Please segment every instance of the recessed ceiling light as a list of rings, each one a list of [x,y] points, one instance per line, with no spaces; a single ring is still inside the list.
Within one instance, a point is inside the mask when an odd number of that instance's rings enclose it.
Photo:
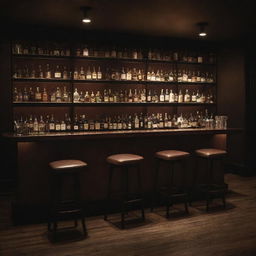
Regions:
[[[83,15],[82,22],[85,23],[91,23],[91,21],[92,21],[90,17],[89,12],[91,9],[91,7],[85,6],[84,6],[80,8],[83,13]]]
[[[207,36],[206,29],[207,25],[208,27],[208,23],[206,22],[200,22],[196,24],[199,28],[199,33],[197,34],[201,37],[206,37]]]

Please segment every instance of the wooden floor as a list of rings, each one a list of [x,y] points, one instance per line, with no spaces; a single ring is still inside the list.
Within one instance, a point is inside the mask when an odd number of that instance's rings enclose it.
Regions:
[[[2,225],[0,233],[0,256],[25,255],[36,256],[36,255],[59,256],[75,256],[79,255],[84,256],[106,255],[117,256],[141,256],[145,255],[150,256],[164,255],[179,256],[191,256],[195,255],[202,256],[256,256],[256,178],[240,177],[229,173],[225,178],[231,190],[227,198],[228,206],[226,211],[217,206],[211,213],[206,213],[204,205],[200,202],[195,203],[190,209],[190,215],[186,216],[175,211],[172,216],[168,221],[164,216],[164,209],[157,209],[154,213],[146,212],[147,223],[140,225],[135,223],[131,224],[127,230],[121,230],[114,225],[104,221],[102,216],[87,219],[87,224],[89,235],[88,239],[70,242],[62,242],[55,244],[49,242],[46,235],[46,224],[14,227],[10,225]],[[7,223],[9,216],[3,217],[9,211],[1,212],[0,208],[0,214],[2,223]],[[110,218],[114,221],[120,217],[114,216]],[[177,207],[182,211],[182,205]],[[135,212],[130,216],[140,214]],[[9,203],[5,202],[5,208]]]

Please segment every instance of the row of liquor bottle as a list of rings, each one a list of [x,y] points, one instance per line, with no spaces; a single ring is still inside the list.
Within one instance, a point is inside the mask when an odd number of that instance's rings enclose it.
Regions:
[[[216,55],[214,52],[192,51],[174,49],[176,50],[167,50],[153,49],[143,50],[140,48],[135,49],[120,47],[112,46],[114,47],[95,47],[84,45],[80,45],[79,47],[75,47],[74,52],[71,54],[78,57],[98,57],[102,58],[139,59],[148,58],[149,60],[172,61],[177,61],[189,63],[210,63],[212,64],[216,62]],[[17,43],[13,45],[13,54],[34,55],[59,56],[70,56],[71,52],[70,48],[64,47],[57,44],[49,44],[44,46],[40,46],[25,44]]]
[[[85,102],[90,103],[109,103],[126,102],[130,103],[151,102],[157,103],[158,102],[183,103],[214,103],[214,97],[211,91],[207,95],[202,92],[191,90],[186,89],[184,94],[184,90],[179,90],[178,93],[170,89],[153,90],[149,89],[141,89],[115,90],[107,89],[95,91],[80,91],[80,93],[76,87],[73,94],[73,103],[81,103]],[[28,91],[27,88],[19,89],[15,86],[13,93],[13,101],[16,102],[71,102],[72,100],[71,93],[64,86],[62,90],[58,87],[50,92],[47,91],[46,88],[40,89],[40,87],[35,87],[35,92],[31,86]]]
[[[64,118],[61,120],[56,119],[53,114],[45,116],[33,116],[25,117],[24,120],[22,116],[14,121],[14,131],[18,134],[27,134],[51,132],[85,131],[110,130],[122,130],[145,129],[156,129],[187,128],[197,128],[202,127],[211,128],[215,128],[215,120],[213,114],[209,115],[207,109],[204,115],[200,112],[186,114],[172,115],[166,113],[136,114],[131,114],[111,116],[103,116],[100,118],[87,120],[85,113],[80,115],[75,114],[73,122],[68,114],[65,114]]]
[[[149,69],[146,74],[143,69],[130,68],[126,68],[122,67],[120,70],[112,68],[108,68],[102,73],[100,66],[96,69],[93,65],[92,67],[88,66],[86,70],[82,65],[80,68],[75,67],[74,72],[68,71],[66,66],[61,67],[57,64],[54,70],[49,66],[51,65],[47,64],[43,71],[42,66],[43,65],[39,65],[37,71],[33,65],[30,69],[26,64],[23,68],[15,68],[13,78],[23,78],[56,79],[69,79],[73,78],[75,80],[99,80],[103,79],[108,80],[141,81],[147,81],[170,82],[180,82],[203,83],[215,83],[215,77],[213,72],[196,70],[194,69],[172,69],[168,70],[156,69]]]

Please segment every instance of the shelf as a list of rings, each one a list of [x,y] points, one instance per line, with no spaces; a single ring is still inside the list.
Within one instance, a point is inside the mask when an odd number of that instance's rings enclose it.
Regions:
[[[145,58],[141,59],[125,58],[105,57],[85,56],[65,56],[45,55],[41,55],[21,54],[12,54],[13,57],[20,58],[28,59],[32,58],[43,59],[66,59],[85,60],[104,61],[125,61],[129,62],[156,63],[166,63],[180,65],[178,64],[185,65],[204,65],[213,66],[217,64],[215,63],[208,63],[188,62],[177,61],[165,60],[149,59]]]
[[[69,79],[55,79],[51,78],[53,79],[39,78],[12,78],[13,81],[20,82],[70,82],[73,80]]]
[[[23,54],[12,54],[12,56],[17,58],[32,59],[36,58],[37,59],[69,59],[72,57],[70,56],[65,56],[49,55],[39,55]]]
[[[189,82],[163,81],[147,81],[127,80],[82,80],[62,79],[51,79],[31,78],[13,78],[13,81],[22,82],[64,82],[83,83],[112,83],[117,84],[115,83],[122,84],[167,84],[186,85],[214,85],[217,83],[213,82]]]
[[[15,106],[25,106],[29,107],[38,106],[84,106],[198,106],[203,105],[201,106],[208,105],[206,106],[216,105],[216,103],[198,103],[194,102],[188,103],[178,103],[160,102],[156,103],[150,102],[113,102],[109,103],[105,102],[99,103],[79,103],[63,102],[59,103],[55,102],[13,102],[14,107]]]
[[[21,107],[25,107],[23,106],[29,107],[40,106],[44,106],[44,107],[48,106],[52,107],[61,106],[65,107],[66,106],[71,106],[74,104],[70,102],[13,102],[13,104],[16,108],[17,106]]]

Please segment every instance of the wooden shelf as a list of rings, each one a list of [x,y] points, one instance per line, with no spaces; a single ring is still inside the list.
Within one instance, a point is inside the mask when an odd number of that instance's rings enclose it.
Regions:
[[[20,107],[27,106],[25,107],[45,106],[53,107],[56,106],[178,106],[211,106],[211,105],[215,107],[216,103],[198,103],[194,102],[188,103],[178,103],[160,102],[156,103],[152,102],[113,102],[109,103],[105,102],[97,103],[86,103],[82,102],[82,103],[62,102],[59,103],[55,102],[13,102],[13,105],[17,107],[20,106]]]
[[[166,84],[185,85],[214,85],[217,83],[213,82],[214,83],[206,82],[186,82],[166,81],[148,81],[128,80],[103,80],[105,79],[97,80],[82,80],[62,79],[57,79],[51,78],[53,79],[29,78],[13,78],[13,81],[20,82],[64,82],[83,83],[95,83],[124,84]]]
[[[100,57],[90,56],[67,56],[47,55],[42,55],[22,54],[12,54],[12,56],[18,58],[31,59],[35,58],[40,59],[63,59],[84,60],[103,61],[121,61],[127,62],[154,63],[166,63],[178,65],[180,64],[183,65],[205,65],[212,66],[217,65],[214,63],[208,63],[188,62],[178,61],[166,60],[162,60],[143,58],[143,59],[123,58],[108,57],[104,57],[98,56]]]

